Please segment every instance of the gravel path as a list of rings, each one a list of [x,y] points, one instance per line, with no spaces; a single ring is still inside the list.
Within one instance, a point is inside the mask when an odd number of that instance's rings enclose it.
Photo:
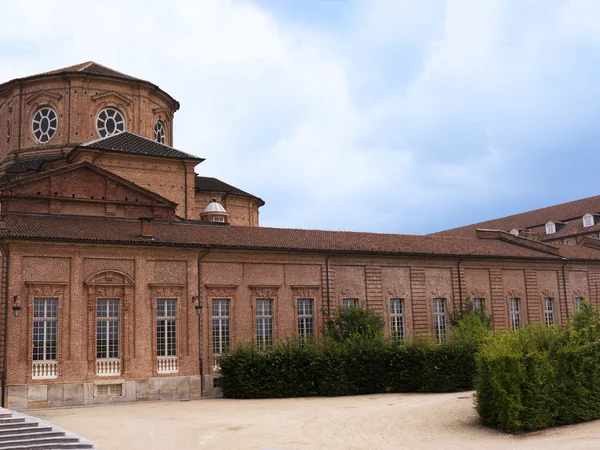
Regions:
[[[528,449],[600,449],[600,421],[593,422],[517,436],[512,436],[482,427],[473,408],[472,392],[453,394],[389,394],[351,397],[256,400],[213,399],[178,402],[164,402],[32,411],[28,412],[88,438],[104,450],[173,449],[457,449],[463,450]]]

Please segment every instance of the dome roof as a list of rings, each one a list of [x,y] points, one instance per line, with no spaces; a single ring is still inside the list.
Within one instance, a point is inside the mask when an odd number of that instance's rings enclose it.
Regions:
[[[218,202],[217,202],[216,198],[213,198],[211,203],[210,203],[203,209],[202,213],[216,213],[227,214],[227,212],[222,205]]]

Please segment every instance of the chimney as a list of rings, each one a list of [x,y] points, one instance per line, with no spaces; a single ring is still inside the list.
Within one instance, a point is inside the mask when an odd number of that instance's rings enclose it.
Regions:
[[[144,238],[147,239],[153,239],[152,232],[152,218],[140,218],[141,224],[141,233],[138,237]]]

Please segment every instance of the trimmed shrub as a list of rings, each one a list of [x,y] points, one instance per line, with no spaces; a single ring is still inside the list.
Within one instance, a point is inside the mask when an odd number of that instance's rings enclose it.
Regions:
[[[600,326],[600,316],[590,307],[584,307],[575,316],[573,323],[563,330],[553,327],[547,328],[537,325],[532,325],[514,332],[500,334],[485,342],[477,355],[476,398],[476,407],[483,424],[510,432],[531,431],[558,425],[565,425],[600,418],[600,341],[598,337]]]

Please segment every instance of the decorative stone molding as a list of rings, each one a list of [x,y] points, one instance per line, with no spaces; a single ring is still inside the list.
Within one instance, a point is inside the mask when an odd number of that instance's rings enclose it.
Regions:
[[[587,300],[589,300],[589,295],[586,291],[577,289],[573,291],[573,293],[575,298],[583,298]]]
[[[25,100],[28,105],[39,105],[48,103],[49,105],[50,103],[54,104],[62,99],[62,95],[49,91],[44,91],[37,93],[33,94]]]
[[[54,283],[56,282],[25,282],[26,286],[28,287],[29,297],[59,297],[63,295],[66,287],[68,283],[64,282]]]
[[[211,299],[212,298],[230,298],[230,299],[234,297],[237,290],[238,285],[221,285],[205,284],[207,291],[207,298]]]
[[[349,289],[350,288],[345,288],[340,291],[341,293],[341,298],[353,298],[360,299],[360,294],[358,291]]]
[[[521,291],[514,289],[509,289],[507,292],[509,298],[515,298],[522,299],[523,297],[523,295]]]
[[[150,283],[149,285],[151,289],[153,298],[177,298],[184,299],[185,284],[170,284],[154,283]]]
[[[254,285],[249,287],[253,298],[271,298],[275,299],[277,297],[280,285]]]
[[[543,298],[556,298],[556,294],[554,290],[543,290],[541,293]]]
[[[388,294],[389,298],[393,298],[406,299],[407,297],[406,291],[398,291],[398,290],[394,288],[389,290],[388,289]]]
[[[473,289],[470,291],[471,297],[472,298],[481,298],[485,299],[489,298],[489,296],[487,292],[477,289]]]
[[[129,309],[133,288],[135,284],[134,280],[128,275],[119,271],[113,271],[109,270],[97,273],[89,277],[84,283],[88,289],[88,310],[92,312],[95,308],[97,298],[119,298],[123,300],[123,309]]]
[[[132,103],[132,100],[126,96],[116,92],[106,92],[95,95],[91,96],[91,99],[96,102],[96,101],[101,100],[108,101],[112,101],[117,104],[121,102],[128,106]]]
[[[449,297],[446,292],[443,292],[438,289],[440,288],[437,288],[430,292],[432,293],[433,298],[437,298],[448,299]]]
[[[311,286],[295,285],[291,286],[293,293],[294,299],[303,298],[309,298],[316,299],[318,295],[320,290],[320,286]]]

